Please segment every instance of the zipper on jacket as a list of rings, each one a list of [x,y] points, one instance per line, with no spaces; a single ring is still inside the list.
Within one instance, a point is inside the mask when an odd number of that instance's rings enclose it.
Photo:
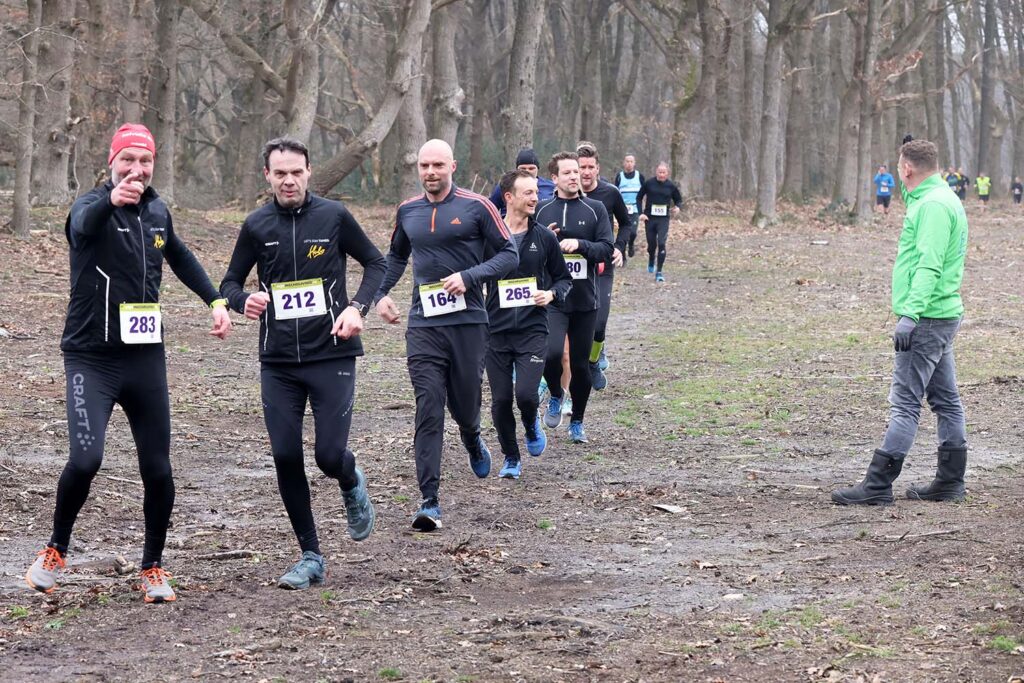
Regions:
[[[435,223],[437,208],[435,205],[432,210],[431,223],[431,233],[435,233]]]
[[[296,227],[295,216],[301,208],[292,212],[292,235],[293,257],[293,274],[294,280],[298,280],[297,269],[296,232]],[[299,320],[297,317],[294,321],[295,325],[296,343],[297,361],[301,363],[301,352],[299,334]]]
[[[140,238],[140,242],[142,254],[142,278],[141,282],[142,288],[140,303],[144,303],[145,301],[146,262],[145,251],[145,241],[144,230],[141,218],[141,207],[140,212],[137,216],[138,224],[139,222]]]

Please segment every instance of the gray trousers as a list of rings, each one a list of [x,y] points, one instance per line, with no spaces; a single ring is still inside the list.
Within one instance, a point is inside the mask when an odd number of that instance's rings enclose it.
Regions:
[[[905,457],[913,445],[920,418],[922,398],[927,398],[930,408],[937,418],[938,446],[958,448],[966,445],[965,415],[957,386],[953,350],[954,340],[960,325],[960,319],[937,319],[921,318],[911,336],[911,347],[908,351],[895,353],[893,377],[889,398],[890,406],[890,419],[881,450],[900,458]]]

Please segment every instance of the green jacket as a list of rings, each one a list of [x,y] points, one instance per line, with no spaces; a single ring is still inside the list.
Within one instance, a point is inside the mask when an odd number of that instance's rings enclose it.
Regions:
[[[984,176],[985,177],[980,176],[975,180],[977,191],[979,196],[986,196],[990,194],[991,181],[990,177]]]
[[[962,282],[968,230],[966,214],[958,197],[936,173],[926,179],[910,193],[902,188],[907,210],[892,276],[892,310],[898,316],[907,316],[917,321],[921,318],[953,319],[963,316],[963,306],[959,290]]]

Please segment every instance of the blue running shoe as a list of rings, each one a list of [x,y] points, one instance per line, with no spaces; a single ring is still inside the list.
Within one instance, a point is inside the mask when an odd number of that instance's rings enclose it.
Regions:
[[[567,390],[563,396],[561,410],[562,416],[571,416],[573,409],[572,399],[570,395],[569,396]]]
[[[375,519],[375,509],[368,496],[365,478],[361,470],[357,467],[355,471],[357,482],[356,486],[347,491],[342,491],[343,499],[346,510],[348,532],[351,538],[356,541],[365,540],[373,531]]]
[[[588,441],[586,437],[582,421],[571,421],[568,429],[570,438],[573,443],[587,443]]]
[[[298,590],[306,589],[312,584],[324,583],[326,574],[323,556],[312,551],[304,551],[300,560],[285,574],[278,580],[278,586],[285,589]]]
[[[598,362],[599,368],[603,371],[607,370],[610,365],[605,352],[602,348],[599,358]]]
[[[607,379],[600,367],[599,361],[594,363],[590,363],[590,371],[592,382],[592,386],[594,390],[600,391],[606,388],[607,384]]]
[[[419,531],[425,532],[429,532],[442,528],[441,515],[441,509],[437,496],[422,500],[420,509],[414,516],[412,524],[413,528]]]
[[[551,395],[548,402],[548,406],[544,418],[544,424],[550,428],[557,428],[562,423],[562,412],[561,408],[562,400]]]
[[[532,429],[526,429],[526,444],[529,455],[536,457],[540,456],[546,448],[546,436],[541,426],[541,419],[538,415]]]
[[[650,273],[654,273],[654,267],[653,263],[649,263],[648,268],[648,272]]]
[[[470,466],[475,475],[479,478],[486,478],[489,474],[491,467],[491,456],[488,449],[478,434],[474,444],[466,446],[469,457]]]
[[[548,390],[548,386],[545,378],[542,377],[539,384],[538,389],[538,400],[539,402],[543,401],[544,396]]]
[[[656,282],[665,282],[665,279],[662,273],[660,271],[656,273],[656,277],[655,278]]]
[[[520,477],[522,468],[520,458],[505,457],[503,468],[500,470],[499,477],[505,479],[511,479],[516,480]]]

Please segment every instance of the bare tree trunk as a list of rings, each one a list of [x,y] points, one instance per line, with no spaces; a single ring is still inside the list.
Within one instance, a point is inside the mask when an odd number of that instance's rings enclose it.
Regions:
[[[36,82],[36,62],[39,45],[39,31],[41,19],[41,0],[28,0],[27,6],[28,16],[22,41],[23,58],[19,107],[16,166],[12,228],[15,235],[26,239],[29,235],[30,184],[34,141]]]
[[[418,177],[417,164],[419,147],[428,139],[423,112],[423,85],[421,79],[414,81],[402,104],[397,117],[397,125],[391,134],[396,135],[397,148],[396,169],[399,197],[405,198],[415,195],[421,190]]]
[[[410,88],[421,86],[417,65],[421,64],[422,48],[422,39],[428,23],[431,11],[431,0],[409,0],[403,28],[396,42],[397,53],[388,76],[387,93],[374,116],[362,131],[339,153],[321,165],[317,175],[313,177],[311,185],[314,192],[324,194],[335,186],[363,161],[378,146],[393,124],[403,101]]]
[[[995,68],[997,23],[996,18],[996,6],[994,0],[985,0],[985,13],[980,100],[980,112],[977,130],[978,140],[976,175],[986,171],[992,176],[995,169],[990,169],[990,147],[995,123],[993,113],[994,103],[994,82],[993,73]]]
[[[878,28],[883,0],[866,0],[866,14],[863,32],[863,57],[859,74],[860,106],[859,129],[857,155],[856,214],[859,223],[869,223],[872,217],[874,193],[871,188],[872,168],[872,134],[876,109],[876,96],[871,86],[875,76],[878,51]]]
[[[42,85],[36,96],[36,155],[32,168],[32,187],[39,203],[43,205],[66,205],[72,197],[68,184],[69,159],[74,141],[71,134],[70,105],[70,76],[73,60],[73,17],[74,3],[70,0],[42,0],[41,26],[48,27],[47,40],[39,42],[38,79]]]
[[[731,42],[733,33],[733,22],[731,16],[726,14],[720,38],[717,42],[716,65],[714,75],[714,86],[715,108],[713,141],[711,152],[710,177],[710,187],[709,194],[711,199],[721,201],[733,196],[729,188],[727,167],[729,146],[728,142],[730,123],[730,98],[729,85],[732,71],[730,61]]]
[[[931,69],[932,80],[930,84],[926,82],[924,87],[931,87],[934,92],[932,107],[936,118],[935,140],[939,153],[940,164],[946,165],[945,161],[951,158],[945,111],[944,85],[947,79],[946,70],[946,60],[943,41],[945,17],[941,14],[937,19],[933,28],[931,51],[931,58],[933,62]]]
[[[781,78],[783,46],[783,36],[779,33],[783,14],[786,9],[784,0],[770,0],[767,21],[767,42],[765,50],[761,131],[758,155],[758,176],[756,207],[752,223],[761,229],[775,223],[777,187],[777,161],[779,144],[781,96]]]
[[[175,188],[175,162],[177,135],[177,80],[178,76],[177,59],[177,37],[179,10],[177,0],[155,0],[157,9],[156,52],[152,65],[150,95],[149,124],[157,143],[157,153],[154,172],[155,182],[163,199],[169,204],[174,204]]]
[[[457,25],[456,6],[448,6],[435,13],[432,32],[433,77],[432,81],[433,95],[431,105],[433,111],[432,130],[432,137],[442,139],[454,147],[460,123],[464,117],[462,110],[465,94],[459,83],[455,51]]]
[[[812,108],[809,95],[810,75],[810,55],[813,33],[808,29],[799,30],[787,46],[788,49],[791,75],[789,79],[791,86],[785,135],[785,167],[781,194],[792,201],[802,201],[805,197],[805,152],[811,131],[810,120]]]
[[[743,59],[744,71],[742,99],[742,112],[740,121],[741,135],[741,193],[745,198],[754,195],[756,186],[755,165],[756,161],[755,148],[757,144],[755,137],[755,112],[756,108],[755,75],[755,58],[753,42],[754,26],[753,19],[754,13],[750,12],[743,24]]]
[[[121,108],[123,122],[141,123],[143,119],[143,76],[146,69],[145,59],[148,51],[142,50],[119,55],[124,61],[123,87],[121,91]],[[142,7],[144,0],[131,0],[128,16],[128,34],[134,39],[144,43],[147,32]]]
[[[506,130],[505,141],[505,159],[514,159],[519,150],[533,146],[534,118],[534,104],[536,88],[537,54],[544,14],[539,11],[532,0],[518,0],[516,22],[510,62],[508,88],[505,105],[500,111]]]
[[[244,109],[241,115],[241,132],[239,138],[239,150],[236,175],[240,178],[239,189],[239,197],[242,210],[250,210],[256,207],[260,185],[263,180],[260,171],[262,167],[261,149],[263,144],[263,117],[262,112],[265,105],[264,96],[265,86],[262,80],[253,75],[251,87],[245,89],[246,95],[243,100]]]
[[[954,84],[950,90],[952,126],[950,137],[951,147],[951,152],[950,163],[957,167],[961,167],[961,155],[960,157],[961,146],[959,142],[961,129],[960,120],[960,109],[959,84]],[[945,37],[945,54],[947,59],[952,60],[952,28],[947,21]]]

